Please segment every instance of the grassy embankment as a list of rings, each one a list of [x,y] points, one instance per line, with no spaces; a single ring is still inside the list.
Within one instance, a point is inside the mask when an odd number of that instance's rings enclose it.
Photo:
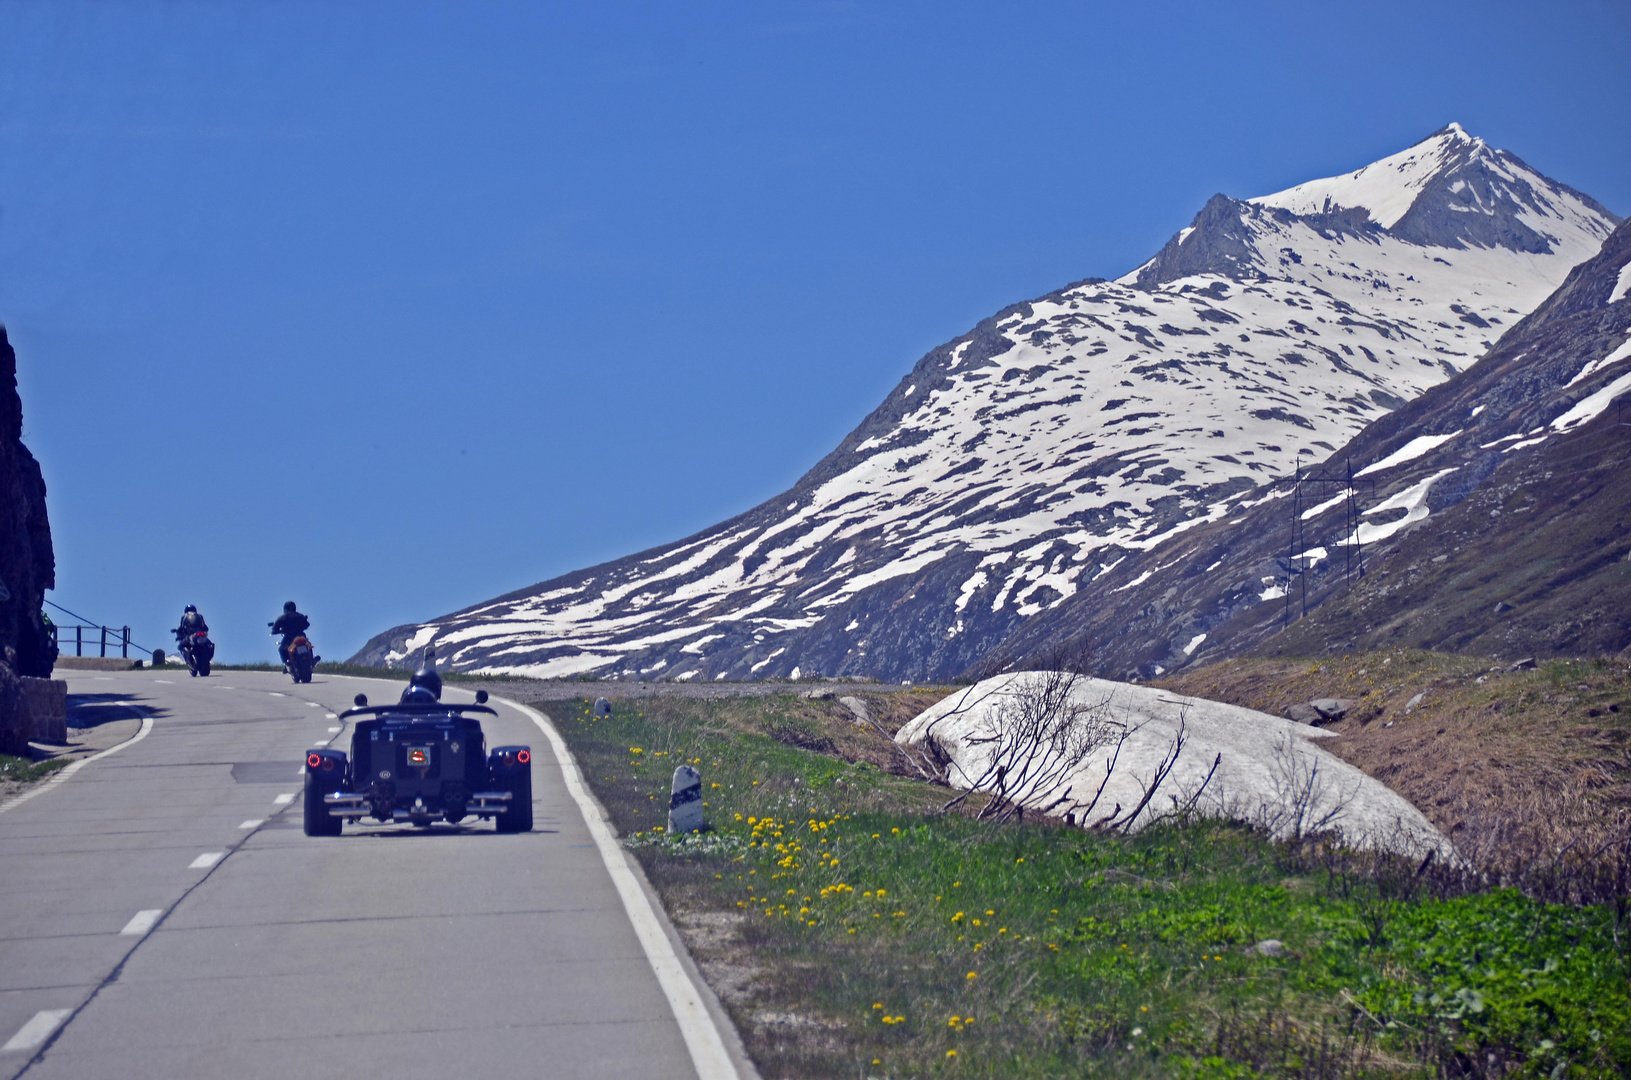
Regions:
[[[64,759],[38,761],[4,754],[0,754],[0,802],[33,784],[46,779],[69,763]]]
[[[1238,659],[1216,664],[1161,683],[1174,690],[1283,715],[1288,706],[1318,698],[1345,698],[1356,703],[1340,721],[1327,727],[1341,737],[1321,744],[1409,798],[1471,858],[1498,863],[1537,857],[1569,845],[1596,846],[1631,827],[1631,661],[1544,661],[1533,669],[1516,671],[1477,657],[1401,650],[1351,654],[1322,660]]]
[[[0,784],[28,784],[46,778],[59,769],[64,767],[69,763],[66,759],[39,761],[8,755],[0,754]]]
[[[587,701],[550,709],[617,827],[627,836],[766,1077],[1092,1076],[1299,1077],[1456,1075],[1621,1076],[1631,1072],[1631,944],[1612,907],[1537,903],[1512,890],[1473,892],[1460,874],[1333,852],[1319,845],[1277,846],[1243,829],[1211,822],[1160,828],[1130,838],[1046,825],[992,827],[936,812],[947,791],[879,769],[891,756],[884,734],[854,727],[822,703],[780,697],[724,700],[662,699],[593,719]],[[701,770],[712,833],[684,839],[662,834],[672,768],[689,760]],[[880,694],[868,702],[908,715],[933,697],[888,701]],[[1284,944],[1276,956],[1254,947],[1270,938]]]

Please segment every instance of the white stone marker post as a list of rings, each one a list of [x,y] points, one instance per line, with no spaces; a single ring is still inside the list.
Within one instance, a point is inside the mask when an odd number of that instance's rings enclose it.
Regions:
[[[670,833],[687,833],[703,830],[707,826],[702,807],[700,776],[697,770],[688,765],[682,765],[675,769],[673,776],[668,828]]]

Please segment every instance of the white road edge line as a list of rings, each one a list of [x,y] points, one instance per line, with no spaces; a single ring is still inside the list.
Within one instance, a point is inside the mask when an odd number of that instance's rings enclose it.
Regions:
[[[55,1029],[72,1013],[71,1009],[40,1010],[18,1030],[9,1041],[0,1047],[0,1052],[9,1052],[35,1049],[46,1041]]]
[[[521,703],[498,698],[532,720],[547,738],[560,765],[565,786],[577,804],[624,905],[627,914],[676,1019],[700,1080],[739,1080],[740,1075],[700,994],[679,960],[647,896],[628,865],[627,858],[583,782],[575,758],[547,716]]]
[[[116,753],[145,738],[153,728],[154,720],[142,707],[127,705],[126,707],[137,713],[142,721],[140,730],[129,739],[113,747],[71,763],[62,769],[53,777],[41,785],[23,793],[0,805],[0,815],[61,784],[89,763]]]
[[[207,852],[199,855],[189,864],[188,869],[207,869],[212,867],[225,856],[226,852]]]
[[[264,823],[264,819],[250,819],[240,823],[239,830],[251,830],[257,828]]]
[[[145,934],[154,926],[163,913],[163,909],[145,909],[136,913],[129,921],[120,932],[120,936],[137,936]]]

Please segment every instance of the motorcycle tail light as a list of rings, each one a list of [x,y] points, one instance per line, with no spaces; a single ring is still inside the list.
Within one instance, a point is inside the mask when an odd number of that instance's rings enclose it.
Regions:
[[[530,763],[531,757],[529,750],[523,749],[516,754],[516,760],[521,764],[526,764]]]
[[[307,765],[312,768],[317,768],[323,763],[323,759],[322,755],[315,753],[309,753],[307,759]]]

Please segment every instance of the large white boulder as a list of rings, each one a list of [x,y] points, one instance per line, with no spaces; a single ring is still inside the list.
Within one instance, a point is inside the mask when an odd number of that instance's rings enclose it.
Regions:
[[[1453,857],[1451,844],[1409,801],[1317,744],[1334,733],[1253,710],[1137,685],[1053,672],[1018,672],[994,677],[954,694],[927,709],[898,732],[896,742],[916,752],[925,763],[938,762],[953,788],[993,790],[1002,765],[1001,787],[1016,803],[1094,827],[1136,830],[1177,812],[1228,818],[1258,825],[1283,840],[1337,829],[1347,844],[1422,855],[1429,850]],[[1153,795],[1148,788],[1165,773]]]

